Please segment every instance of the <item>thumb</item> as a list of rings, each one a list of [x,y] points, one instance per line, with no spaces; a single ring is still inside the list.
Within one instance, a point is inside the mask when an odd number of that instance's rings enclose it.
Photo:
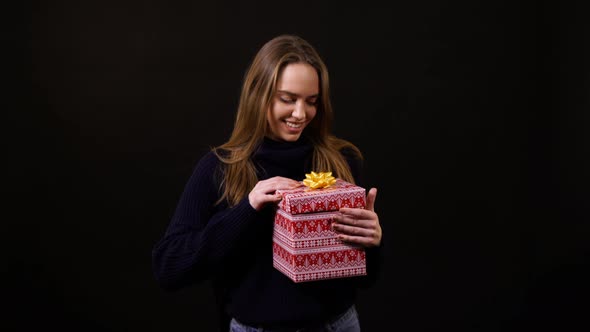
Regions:
[[[377,188],[371,188],[368,193],[367,198],[367,202],[366,209],[374,212],[374,208],[377,192]]]

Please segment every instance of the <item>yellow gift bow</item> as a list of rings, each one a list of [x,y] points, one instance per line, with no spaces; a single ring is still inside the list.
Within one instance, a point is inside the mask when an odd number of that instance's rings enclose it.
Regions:
[[[310,188],[313,189],[327,188],[328,187],[336,182],[336,179],[332,176],[332,172],[317,172],[319,173],[313,172],[304,175],[307,177],[303,181],[304,184]]]

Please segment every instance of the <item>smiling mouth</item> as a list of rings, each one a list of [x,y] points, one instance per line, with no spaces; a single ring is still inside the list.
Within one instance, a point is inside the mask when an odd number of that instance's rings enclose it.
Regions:
[[[286,125],[291,128],[297,129],[303,127],[303,124],[305,123],[301,122],[297,123],[285,121]]]

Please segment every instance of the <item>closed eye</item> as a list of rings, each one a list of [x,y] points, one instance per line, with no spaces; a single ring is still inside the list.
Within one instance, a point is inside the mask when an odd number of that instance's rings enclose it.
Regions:
[[[314,99],[309,99],[306,101],[308,105],[313,106],[317,106],[318,102],[318,99],[316,98],[312,98]]]
[[[296,103],[298,98],[302,98],[303,97],[295,93],[288,91],[284,90],[280,90],[276,92],[279,99],[282,103],[288,104],[292,104]],[[317,106],[319,98],[319,94],[313,94],[315,95],[306,96],[306,98],[305,103],[310,106]]]
[[[291,104],[295,102],[295,100],[287,97],[279,97],[280,101],[284,103]]]

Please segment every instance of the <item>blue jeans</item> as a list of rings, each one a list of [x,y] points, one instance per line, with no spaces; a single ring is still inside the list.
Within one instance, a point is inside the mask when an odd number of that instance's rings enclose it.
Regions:
[[[351,306],[347,311],[322,325],[313,327],[304,327],[297,329],[266,329],[258,327],[254,327],[243,324],[237,321],[235,318],[230,321],[230,332],[360,332],[360,325],[357,312],[354,306]]]

